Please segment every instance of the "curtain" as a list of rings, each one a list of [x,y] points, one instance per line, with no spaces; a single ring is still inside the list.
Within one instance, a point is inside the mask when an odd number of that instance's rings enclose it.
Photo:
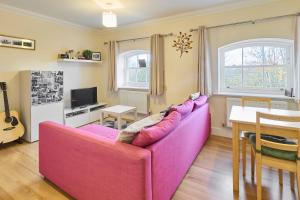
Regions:
[[[203,26],[200,26],[198,30],[198,35],[199,33],[198,40],[198,89],[201,94],[201,95],[205,95],[209,96],[212,95],[212,87],[211,74],[210,53],[210,49],[208,39],[208,35],[207,28]]]
[[[296,100],[298,103],[299,110],[300,108],[300,73],[300,16],[297,16],[296,18],[295,35],[295,76],[295,86],[296,86],[295,90],[295,94]]]
[[[108,44],[109,51],[108,54],[108,91],[112,92],[116,91],[117,87],[116,89],[116,41],[109,41]]]
[[[164,74],[164,67],[165,69],[164,62],[164,39],[163,35],[155,34],[151,36],[151,71],[150,90],[150,94],[154,96],[158,96],[163,95],[165,91]]]

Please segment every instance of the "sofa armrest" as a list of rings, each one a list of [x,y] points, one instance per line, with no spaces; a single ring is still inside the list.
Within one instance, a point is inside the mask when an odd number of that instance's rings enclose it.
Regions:
[[[152,199],[151,176],[151,151],[130,145],[112,141],[103,137],[92,134],[86,131],[67,127],[51,122],[44,122],[40,124],[39,160],[39,164],[40,173],[75,198],[88,200],[93,199],[147,200]]]

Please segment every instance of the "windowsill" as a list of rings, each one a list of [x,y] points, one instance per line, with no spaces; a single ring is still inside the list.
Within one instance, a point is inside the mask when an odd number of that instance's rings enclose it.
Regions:
[[[134,90],[137,91],[135,90],[144,91],[149,91],[149,88],[140,87],[136,87],[122,86],[123,87],[118,87],[118,89],[123,90]]]
[[[276,95],[272,94],[270,95],[262,94],[258,94],[242,93],[237,93],[221,92],[217,92],[219,93],[215,93],[212,95],[220,96],[237,97],[247,96],[254,97],[263,97],[275,99],[284,100],[291,100],[295,99],[293,97],[289,97],[282,95]]]

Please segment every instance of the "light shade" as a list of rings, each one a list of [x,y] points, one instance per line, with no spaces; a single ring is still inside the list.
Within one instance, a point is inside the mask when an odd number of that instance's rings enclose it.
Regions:
[[[117,27],[117,18],[116,14],[111,11],[104,11],[102,15],[102,22],[103,26],[108,27]]]

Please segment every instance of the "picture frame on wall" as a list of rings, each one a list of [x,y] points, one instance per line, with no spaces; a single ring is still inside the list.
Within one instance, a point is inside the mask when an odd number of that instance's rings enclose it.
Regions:
[[[101,61],[101,53],[99,52],[92,52],[92,60],[97,61]]]
[[[0,47],[16,48],[20,49],[35,50],[35,40],[22,38],[12,36],[2,35],[0,33]]]

